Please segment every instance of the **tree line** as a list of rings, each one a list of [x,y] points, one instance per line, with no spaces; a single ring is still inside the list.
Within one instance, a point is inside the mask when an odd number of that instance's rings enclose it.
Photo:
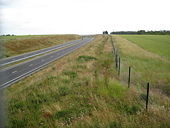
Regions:
[[[109,34],[138,34],[141,35],[139,34],[144,35],[170,35],[170,30],[166,30],[156,31],[150,31],[141,30],[137,31],[114,31]]]

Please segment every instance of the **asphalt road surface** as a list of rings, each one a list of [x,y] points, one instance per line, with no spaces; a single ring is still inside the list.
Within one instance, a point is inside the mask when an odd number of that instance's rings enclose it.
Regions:
[[[57,51],[55,51],[51,53],[35,58],[34,59],[17,65],[7,69],[2,69],[0,72],[0,89],[5,88],[16,82],[25,77],[43,68],[49,64],[50,63],[72,52],[88,43],[92,41],[94,39],[91,37],[86,37],[82,40],[78,42],[81,42],[77,44],[69,47],[67,47],[61,50]]]
[[[80,40],[76,40],[72,41],[62,44],[47,48],[39,50],[33,52],[29,52],[21,55],[16,56],[3,59],[0,60],[0,67],[10,64],[23,60],[30,58],[35,56],[44,54],[48,52],[52,52],[51,51],[66,47],[71,45],[76,44],[82,41]]]

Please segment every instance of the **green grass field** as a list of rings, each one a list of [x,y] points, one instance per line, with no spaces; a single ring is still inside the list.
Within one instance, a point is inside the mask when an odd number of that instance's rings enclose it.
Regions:
[[[138,45],[144,49],[149,51],[160,55],[160,56],[168,58],[170,61],[170,35],[124,35],[121,37],[123,37],[132,42]]]
[[[111,37],[98,35],[95,40],[77,51],[51,64],[46,68],[26,78],[10,87],[6,91],[8,106],[8,119],[7,127],[12,128],[56,128],[131,128],[166,128],[170,127],[170,98],[163,94],[150,89],[151,93],[148,112],[145,111],[145,105],[146,89],[142,88],[140,90],[133,85],[129,90],[126,83],[122,83],[119,78],[115,69],[114,57],[112,52]],[[153,57],[159,58],[159,56],[152,55],[136,46],[124,39],[118,36],[113,37],[120,49],[120,53],[124,57],[123,62],[127,61],[127,63],[136,64],[141,62],[142,58]],[[140,73],[144,70],[140,69]]]
[[[132,78],[136,85],[137,84],[143,84],[149,82],[153,85],[151,86],[154,87],[158,88],[165,93],[165,94],[170,95],[170,63],[169,59],[170,55],[170,43],[168,39],[170,39],[170,36],[161,36],[155,35],[157,36],[143,35],[124,35],[122,36],[114,36],[116,42],[118,47],[119,47],[122,60],[122,77],[127,77],[128,67],[129,66],[133,67],[132,68],[132,72],[133,76]],[[127,78],[122,78],[125,79]]]

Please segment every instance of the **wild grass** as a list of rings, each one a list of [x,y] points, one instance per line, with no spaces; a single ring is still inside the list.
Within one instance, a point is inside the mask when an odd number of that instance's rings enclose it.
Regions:
[[[48,127],[53,128],[57,127],[62,128],[70,127],[71,128],[133,128],[156,128],[161,127],[168,128],[170,125],[169,120],[168,101],[170,100],[163,97],[155,97],[148,112],[145,112],[143,100],[140,99],[141,93],[134,88],[128,89],[127,86],[119,82],[115,68],[113,58],[111,41],[109,36],[104,36],[98,35],[93,42],[73,53],[53,63],[43,70],[11,86],[7,91],[7,97],[9,106],[8,109],[8,118],[9,118],[7,126],[10,128],[18,128],[22,127],[29,128],[31,127],[40,128]],[[166,106],[166,109],[162,109],[162,106]],[[84,58],[83,62],[78,60]],[[157,99],[163,99],[160,101]]]
[[[1,35],[0,40],[3,41],[4,57],[8,57],[17,55],[28,52],[45,48],[59,44],[69,41],[78,39],[81,37],[78,35],[36,35],[38,36],[32,35],[29,35],[25,36],[2,36]]]

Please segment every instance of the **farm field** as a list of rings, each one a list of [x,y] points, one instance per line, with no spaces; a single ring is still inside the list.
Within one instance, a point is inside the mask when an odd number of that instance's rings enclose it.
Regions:
[[[32,51],[37,50],[44,48],[45,48],[59,44],[73,40],[80,39],[80,36],[78,35],[26,35],[24,36],[1,36],[0,39],[3,43],[3,46],[4,54],[3,58],[8,57],[9,57],[21,54]]]
[[[90,43],[69,55],[57,61],[52,63],[46,68],[28,77],[8,88],[6,91],[8,106],[7,110],[9,119],[7,125],[10,128],[21,128],[23,127],[28,128],[33,127],[42,128],[47,127],[54,128],[58,127],[63,128],[108,128],[161,128],[159,127],[168,128],[170,125],[170,111],[169,113],[170,105],[170,100],[166,93],[160,93],[152,89],[151,94],[148,113],[145,109],[145,88],[134,86],[128,89],[126,83],[121,82],[121,78],[117,74],[115,66],[111,37],[106,35],[97,35],[95,39]],[[141,60],[153,57],[159,58],[163,62],[161,63],[168,62],[157,55],[153,56],[147,52],[140,52],[144,49],[136,48],[138,46],[119,36],[114,36],[112,37],[118,49],[119,53],[122,57],[124,65],[122,63],[123,68],[128,64],[135,64]],[[123,74],[124,69],[122,69],[120,74]],[[143,72],[142,68],[137,71]],[[166,75],[167,71],[164,75]]]
[[[170,60],[170,35],[124,35],[121,37],[123,37],[132,42],[138,45],[144,49],[151,52],[155,53]]]
[[[137,35],[124,35],[122,36],[113,36],[114,39],[119,49],[120,55],[122,59],[122,79],[127,76],[128,68],[130,65],[132,68],[132,72],[133,76],[132,78],[136,85],[137,84],[144,84],[148,82],[152,83],[152,87],[154,87],[158,89],[167,95],[170,95],[170,59],[169,61],[170,53],[170,43],[168,39],[170,39],[170,36],[165,36]]]

